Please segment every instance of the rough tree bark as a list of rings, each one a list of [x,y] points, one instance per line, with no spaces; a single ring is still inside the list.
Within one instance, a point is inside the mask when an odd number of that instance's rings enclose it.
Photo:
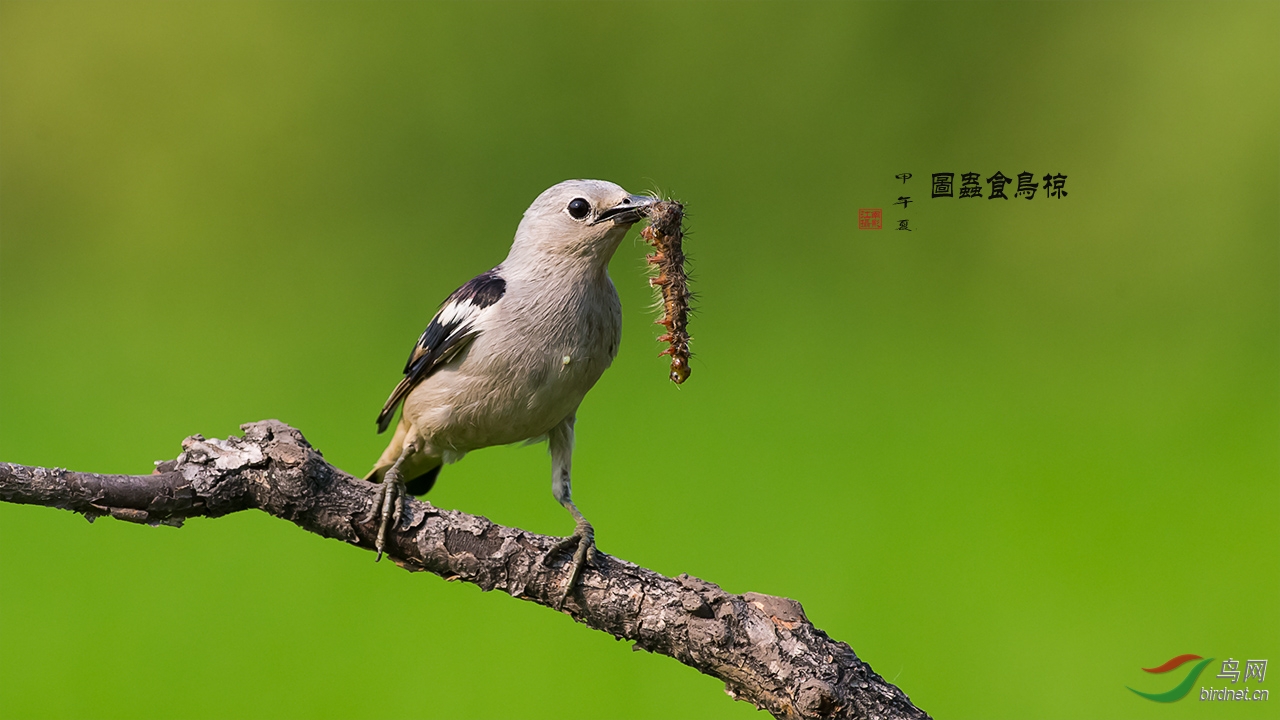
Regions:
[[[589,627],[634,641],[637,647],[668,656],[725,682],[727,694],[783,718],[928,718],[900,689],[881,678],[844,643],[832,640],[808,621],[798,601],[755,593],[729,594],[714,584],[686,575],[670,578],[602,553],[594,567],[588,567],[562,610]],[[107,515],[136,523],[180,525],[188,517],[216,517],[246,509],[258,509],[320,535],[372,550],[377,532],[375,518],[376,486],[351,476],[327,463],[298,431],[276,420],[242,425],[245,435],[224,441],[193,436],[183,442],[184,451],[176,460],[162,463],[152,475],[102,475],[0,463],[0,501],[64,508],[93,518]],[[543,561],[558,539],[495,524],[483,518],[409,499],[401,522],[388,539],[388,555],[405,570],[432,572],[553,608],[560,595],[568,557],[555,558],[548,567]]]

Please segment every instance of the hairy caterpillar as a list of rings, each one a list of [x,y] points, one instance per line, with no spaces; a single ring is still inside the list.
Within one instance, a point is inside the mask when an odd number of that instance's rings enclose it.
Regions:
[[[662,201],[651,206],[648,210],[649,225],[642,230],[641,236],[658,251],[647,256],[648,263],[657,268],[657,276],[650,278],[650,285],[659,289],[664,313],[662,318],[656,321],[668,330],[656,340],[669,343],[669,347],[660,354],[671,356],[670,379],[677,384],[683,383],[690,375],[689,358],[689,338],[687,327],[690,295],[682,245],[683,235],[682,224],[684,209],[681,203],[674,201]]]

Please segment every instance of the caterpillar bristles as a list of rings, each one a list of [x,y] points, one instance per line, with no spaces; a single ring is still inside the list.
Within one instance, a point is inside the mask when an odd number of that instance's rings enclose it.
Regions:
[[[656,302],[662,307],[663,316],[654,323],[662,325],[669,331],[656,338],[660,342],[666,342],[670,346],[659,355],[670,355],[670,379],[677,384],[683,383],[690,375],[689,360],[690,354],[687,327],[690,294],[682,245],[684,235],[682,225],[684,213],[683,205],[675,201],[663,201],[650,206],[647,212],[649,223],[640,236],[655,248],[656,252],[646,256],[647,263],[655,269],[657,274],[650,279],[650,284],[660,292]]]

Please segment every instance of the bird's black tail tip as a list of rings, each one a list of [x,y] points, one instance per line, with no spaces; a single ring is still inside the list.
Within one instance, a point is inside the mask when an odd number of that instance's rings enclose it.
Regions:
[[[412,495],[417,496],[421,496],[426,494],[431,490],[435,483],[442,468],[442,464],[437,466],[423,474],[407,482],[405,486],[407,492]]]

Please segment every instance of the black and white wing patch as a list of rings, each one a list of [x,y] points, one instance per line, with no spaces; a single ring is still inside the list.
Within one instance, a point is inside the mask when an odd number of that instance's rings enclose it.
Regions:
[[[378,417],[378,433],[385,431],[390,424],[397,408],[414,386],[430,376],[469,345],[479,332],[475,327],[478,316],[501,299],[506,289],[506,283],[499,273],[499,267],[471,279],[447,298],[420,337],[407,362],[404,370],[405,376],[392,392]]]

